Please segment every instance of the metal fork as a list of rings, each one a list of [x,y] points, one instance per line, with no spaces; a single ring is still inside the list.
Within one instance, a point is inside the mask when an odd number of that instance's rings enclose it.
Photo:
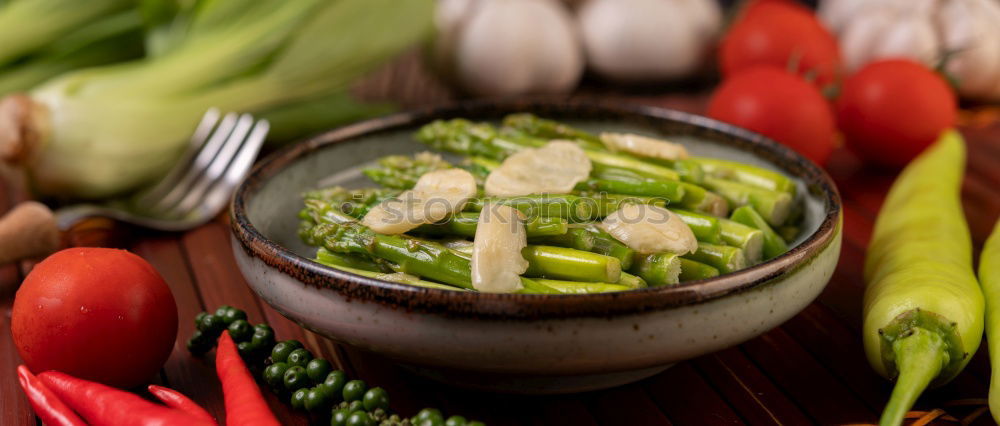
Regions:
[[[220,112],[213,108],[206,112],[191,138],[188,146],[176,164],[160,181],[130,197],[114,200],[100,204],[83,204],[67,206],[56,211],[55,216],[59,228],[65,230],[86,217],[101,216],[154,229],[168,231],[181,231],[191,229],[210,221],[225,207],[234,189],[249,171],[267,135],[269,124],[266,120],[256,120],[249,114],[228,113],[220,119]]]

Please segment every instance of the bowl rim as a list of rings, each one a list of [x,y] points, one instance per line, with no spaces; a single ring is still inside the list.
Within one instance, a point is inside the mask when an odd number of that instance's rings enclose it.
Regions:
[[[331,130],[273,153],[257,163],[235,192],[230,203],[230,225],[235,244],[248,255],[310,286],[331,289],[348,298],[379,303],[389,308],[454,317],[497,318],[512,320],[528,320],[548,318],[601,317],[671,308],[702,303],[761,286],[807,263],[835,240],[840,228],[841,203],[839,193],[832,179],[822,168],[787,147],[754,132],[698,115],[664,108],[618,102],[587,100],[545,100],[527,99],[503,101],[487,100],[459,102],[401,112],[360,122]],[[444,290],[412,286],[360,276],[328,267],[302,256],[266,237],[251,223],[247,215],[247,204],[269,179],[300,159],[326,147],[364,136],[406,129],[440,118],[472,117],[477,118],[498,117],[511,112],[533,112],[543,115],[599,116],[616,121],[638,121],[650,124],[690,126],[692,130],[715,136],[714,143],[728,144],[761,157],[804,182],[809,192],[823,199],[824,217],[817,230],[798,245],[779,257],[736,272],[670,287],[653,287],[622,292],[579,295],[499,294]]]

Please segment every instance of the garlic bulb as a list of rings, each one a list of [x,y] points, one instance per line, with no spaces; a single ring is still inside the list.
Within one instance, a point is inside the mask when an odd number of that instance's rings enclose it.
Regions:
[[[471,263],[471,278],[473,287],[480,292],[509,293],[522,289],[520,277],[528,268],[528,263],[520,253],[527,245],[524,218],[521,212],[511,207],[488,203],[480,215],[475,235]]]
[[[600,227],[618,240],[639,253],[669,252],[679,254],[685,254],[695,252],[698,246],[696,238],[691,230],[676,214],[665,208],[657,206],[644,204],[627,204],[605,218]]]
[[[404,192],[394,198],[386,200],[375,206],[363,217],[362,223],[376,232],[387,234],[399,234],[407,232],[423,224],[438,222],[453,213],[460,212],[469,199],[475,196],[477,191],[475,179],[469,172],[462,169],[443,169],[426,173],[419,178],[413,189]]]
[[[489,174],[484,185],[485,194],[492,196],[517,196],[533,194],[563,194],[571,192],[576,184],[584,180],[589,176],[592,167],[591,162],[584,151],[574,142],[555,140],[540,148],[521,150],[511,155],[496,169]]]
[[[573,19],[565,5],[555,0],[439,0],[436,16],[437,34],[431,53],[432,60],[437,70],[469,94],[489,96],[513,95],[537,93],[545,94],[564,93],[575,88],[583,72],[584,62],[582,50]]]
[[[579,9],[578,17],[589,66],[600,75],[612,81],[629,83],[634,82],[659,81],[687,76],[698,70],[704,63],[722,25],[722,15],[715,0],[590,0]]]
[[[905,57],[935,68],[944,59],[944,69],[957,80],[959,93],[965,97],[989,100],[1000,100],[1000,8],[1000,2],[993,0],[824,0],[820,6],[819,13],[824,22],[838,35],[847,70],[854,71],[874,60],[893,57]]]

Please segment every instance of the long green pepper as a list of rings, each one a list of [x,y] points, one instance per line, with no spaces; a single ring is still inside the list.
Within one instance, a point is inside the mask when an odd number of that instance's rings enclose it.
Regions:
[[[964,167],[964,142],[956,131],[948,131],[931,147],[904,169],[891,188],[876,222],[866,258],[863,338],[869,362],[878,373],[897,382],[880,421],[880,425],[900,425],[905,414],[927,386],[945,384],[961,371],[978,348],[983,334],[984,299],[973,272],[970,235],[961,207],[960,188]]]
[[[1000,221],[998,221],[991,235],[986,242],[980,257],[979,278],[985,298],[987,308],[986,313],[986,333],[992,371],[989,394],[989,407],[995,421],[1000,423]]]

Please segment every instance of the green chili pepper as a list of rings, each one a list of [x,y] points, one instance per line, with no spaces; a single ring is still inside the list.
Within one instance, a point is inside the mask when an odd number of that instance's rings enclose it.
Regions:
[[[1000,422],[1000,221],[998,221],[993,232],[986,242],[980,257],[979,278],[984,294],[987,306],[986,317],[986,333],[992,371],[992,376],[990,382],[989,403],[990,411],[993,415],[995,421]]]
[[[983,296],[973,274],[970,235],[961,207],[960,189],[964,166],[964,143],[957,132],[948,131],[930,148],[908,166],[896,180],[887,197],[876,223],[866,257],[865,278],[868,283],[864,303],[864,342],[869,361],[877,372],[897,382],[881,418],[881,425],[899,425],[925,387],[947,383],[963,369],[982,340],[984,307]]]

